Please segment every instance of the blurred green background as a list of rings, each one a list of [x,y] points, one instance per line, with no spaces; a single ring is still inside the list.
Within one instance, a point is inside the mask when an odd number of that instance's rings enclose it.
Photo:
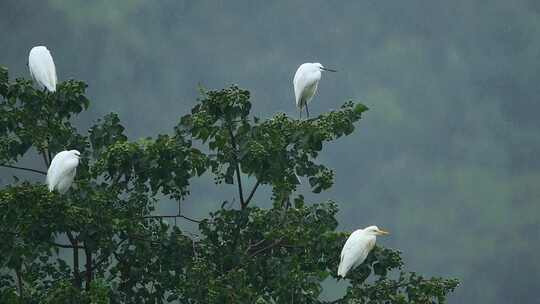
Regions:
[[[0,2],[0,64],[8,67],[12,77],[29,77],[26,64],[30,47],[43,44],[52,51],[60,81],[73,78],[88,82],[92,108],[80,117],[78,124],[83,130],[99,117],[111,111],[118,112],[132,139],[171,131],[177,120],[195,104],[198,86],[220,88],[236,83],[252,92],[255,116],[270,117],[280,111],[296,116],[291,77],[302,62],[319,62],[340,72],[324,75],[310,111],[313,115],[336,108],[350,98],[370,106],[356,133],[327,148],[322,161],[337,171],[335,188],[315,197],[305,185],[299,190],[313,202],[331,198],[340,203],[340,229],[351,230],[374,223],[393,232],[379,243],[402,250],[408,268],[425,274],[459,278],[463,283],[450,298],[450,303],[535,303],[540,282],[540,134],[539,104],[540,82],[540,1],[473,0],[437,1],[420,0],[398,1],[363,0],[333,1],[95,1],[71,0],[27,1],[5,0]],[[199,218],[234,197],[233,188],[209,192],[210,176],[194,183],[191,197],[184,203],[184,212]],[[13,175],[37,177],[3,169],[0,173],[1,184],[11,183]],[[160,213],[176,213],[175,203],[161,202]],[[327,297],[338,294],[343,286],[327,284]],[[28,156],[23,163],[42,169],[39,161]],[[257,203],[265,206],[267,200],[261,193]]]

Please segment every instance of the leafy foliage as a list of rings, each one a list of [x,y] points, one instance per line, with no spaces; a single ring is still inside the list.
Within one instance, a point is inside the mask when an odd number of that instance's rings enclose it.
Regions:
[[[222,90],[204,92],[191,113],[182,117],[172,133],[133,141],[128,140],[117,114],[107,114],[83,136],[71,123],[71,119],[89,106],[83,82],[68,81],[59,85],[57,92],[52,94],[35,90],[29,81],[21,79],[10,82],[6,69],[1,68],[0,75],[0,166],[29,170],[15,165],[23,155],[38,152],[48,166],[52,155],[66,148],[80,150],[85,158],[79,167],[75,186],[65,195],[49,193],[44,185],[18,180],[0,190],[0,252],[0,299],[2,303],[160,303],[166,301],[189,303],[324,303],[320,298],[322,280],[336,276],[339,254],[348,234],[336,231],[338,205],[334,202],[307,204],[302,196],[292,197],[300,176],[307,178],[315,194],[332,187],[334,175],[332,170],[316,162],[318,154],[326,143],[353,132],[366,107],[349,101],[339,109],[309,120],[299,121],[280,113],[267,120],[250,117],[250,93],[235,86]],[[376,247],[361,266],[350,274],[347,294],[332,303],[443,303],[447,294],[457,286],[456,280],[428,278],[401,270],[403,265],[398,251]],[[234,184],[238,189],[240,209],[219,209],[199,222],[199,235],[193,235],[163,222],[161,217],[151,215],[156,203],[163,194],[181,203],[189,193],[190,181],[206,172],[213,173],[216,183]],[[265,209],[256,206],[253,196],[261,184],[272,188],[273,208]],[[247,176],[257,179],[254,187],[247,192],[241,180]],[[72,251],[72,260],[61,258],[59,250]]]

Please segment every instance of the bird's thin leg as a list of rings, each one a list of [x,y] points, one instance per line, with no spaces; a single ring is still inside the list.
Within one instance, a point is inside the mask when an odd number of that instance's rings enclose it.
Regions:
[[[307,117],[307,119],[309,119],[309,115],[308,104],[306,103],[305,105]]]
[[[301,107],[297,108],[299,109],[299,120],[301,120],[301,115],[302,117],[301,113],[302,115],[302,108]]]

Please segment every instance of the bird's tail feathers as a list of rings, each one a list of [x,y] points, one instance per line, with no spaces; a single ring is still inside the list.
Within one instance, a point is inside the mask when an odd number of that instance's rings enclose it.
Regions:
[[[52,192],[54,190],[54,186],[50,179],[50,177],[48,174],[46,177],[45,183],[46,182],[49,192]]]
[[[56,92],[56,86],[54,85],[46,85],[47,90],[52,93]]]
[[[343,278],[345,277],[348,271],[347,267],[341,263],[340,264],[338,268],[338,273],[337,271],[338,276],[342,277]]]

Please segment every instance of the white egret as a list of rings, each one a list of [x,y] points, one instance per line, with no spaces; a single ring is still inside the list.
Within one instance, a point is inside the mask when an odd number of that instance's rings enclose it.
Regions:
[[[76,174],[76,169],[79,163],[80,156],[80,152],[76,150],[71,150],[67,151],[62,151],[55,155],[52,160],[49,168],[47,174],[46,180],[50,193],[56,188],[60,194],[65,194],[72,184]]]
[[[305,63],[300,65],[295,74],[293,81],[295,95],[296,105],[299,109],[300,117],[301,118],[302,109],[305,107],[307,115],[307,118],[309,118],[309,114],[308,105],[311,101],[317,90],[319,82],[321,78],[321,72],[324,71],[336,72],[336,70],[325,68],[322,64],[318,63]]]
[[[347,240],[342,250],[340,263],[338,269],[338,276],[345,277],[347,273],[355,268],[364,262],[368,255],[375,245],[377,235],[386,235],[390,233],[380,229],[376,226],[370,226],[363,229],[358,229],[351,234]]]
[[[51,92],[55,92],[57,83],[57,77],[55,65],[51,54],[48,49],[44,46],[34,46],[30,51],[28,61],[28,66],[32,77],[36,82],[41,89],[45,88]]]

